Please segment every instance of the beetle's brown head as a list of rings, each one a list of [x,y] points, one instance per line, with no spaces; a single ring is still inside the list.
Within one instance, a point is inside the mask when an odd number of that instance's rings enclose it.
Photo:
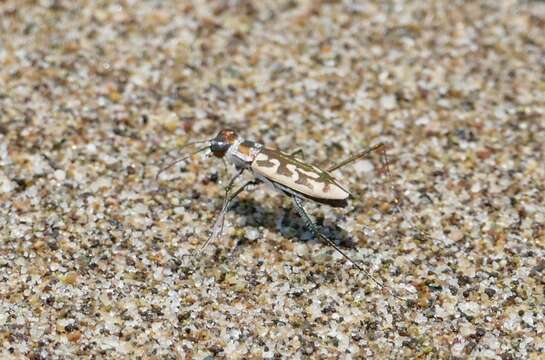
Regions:
[[[210,141],[210,149],[215,157],[221,158],[225,155],[229,148],[236,140],[238,136],[234,130],[228,129],[224,129],[219,132],[217,136]]]
[[[199,141],[188,143],[181,148],[198,144],[206,143],[207,145],[182,157],[177,159],[165,166],[159,170],[156,176],[156,180],[158,180],[161,173],[177,163],[184,161],[188,159],[193,155],[210,149],[214,156],[221,158],[223,158],[229,149],[237,140],[238,136],[234,130],[224,129],[219,132],[216,137],[210,140]]]

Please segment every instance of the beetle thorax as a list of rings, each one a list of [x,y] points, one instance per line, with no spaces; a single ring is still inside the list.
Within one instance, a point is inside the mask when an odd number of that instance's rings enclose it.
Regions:
[[[254,142],[248,141],[238,138],[235,142],[229,149],[226,155],[226,160],[234,165],[239,168],[249,168],[256,157],[262,149],[262,145]]]

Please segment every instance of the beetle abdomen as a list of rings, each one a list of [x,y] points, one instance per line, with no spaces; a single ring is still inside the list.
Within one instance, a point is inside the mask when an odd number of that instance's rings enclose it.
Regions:
[[[252,170],[256,173],[266,178],[271,182],[280,184],[284,187],[305,195],[315,201],[324,200],[346,200],[350,195],[332,176],[325,171],[313,165],[307,164],[300,161],[289,155],[276,150],[263,148],[257,155],[251,165]]]

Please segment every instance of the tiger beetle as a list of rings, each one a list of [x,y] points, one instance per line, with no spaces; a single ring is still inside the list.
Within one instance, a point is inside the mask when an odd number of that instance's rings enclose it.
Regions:
[[[303,201],[308,200],[318,203],[340,208],[347,206],[347,201],[354,196],[330,174],[330,173],[369,154],[381,148],[385,156],[384,143],[380,143],[362,152],[356,154],[324,170],[318,167],[299,160],[296,156],[302,154],[301,150],[289,154],[273,149],[267,148],[261,144],[241,138],[233,129],[223,129],[213,139],[189,143],[183,147],[206,143],[205,146],[171,163],[159,170],[156,176],[156,181],[163,171],[178,163],[186,160],[193,155],[209,149],[214,156],[225,160],[236,168],[236,173],[229,181],[225,190],[225,196],[221,210],[214,223],[211,233],[206,241],[199,249],[199,253],[213,240],[221,236],[223,230],[225,214],[233,200],[244,190],[249,186],[263,183],[275,190],[291,198],[294,206],[308,228],[315,236],[321,239],[331,246],[348,261],[360,271],[382,288],[387,286],[375,278],[338,247],[333,241],[319,231],[317,227],[303,206]],[[254,179],[248,181],[231,193],[235,182],[245,170],[251,171]],[[394,293],[390,291],[397,298],[402,299]]]

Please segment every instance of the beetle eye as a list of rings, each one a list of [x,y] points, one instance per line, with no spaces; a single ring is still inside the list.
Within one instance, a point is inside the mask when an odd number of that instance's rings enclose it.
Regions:
[[[214,156],[221,158],[224,156],[230,146],[230,144],[222,141],[215,141],[211,144],[210,148]]]

